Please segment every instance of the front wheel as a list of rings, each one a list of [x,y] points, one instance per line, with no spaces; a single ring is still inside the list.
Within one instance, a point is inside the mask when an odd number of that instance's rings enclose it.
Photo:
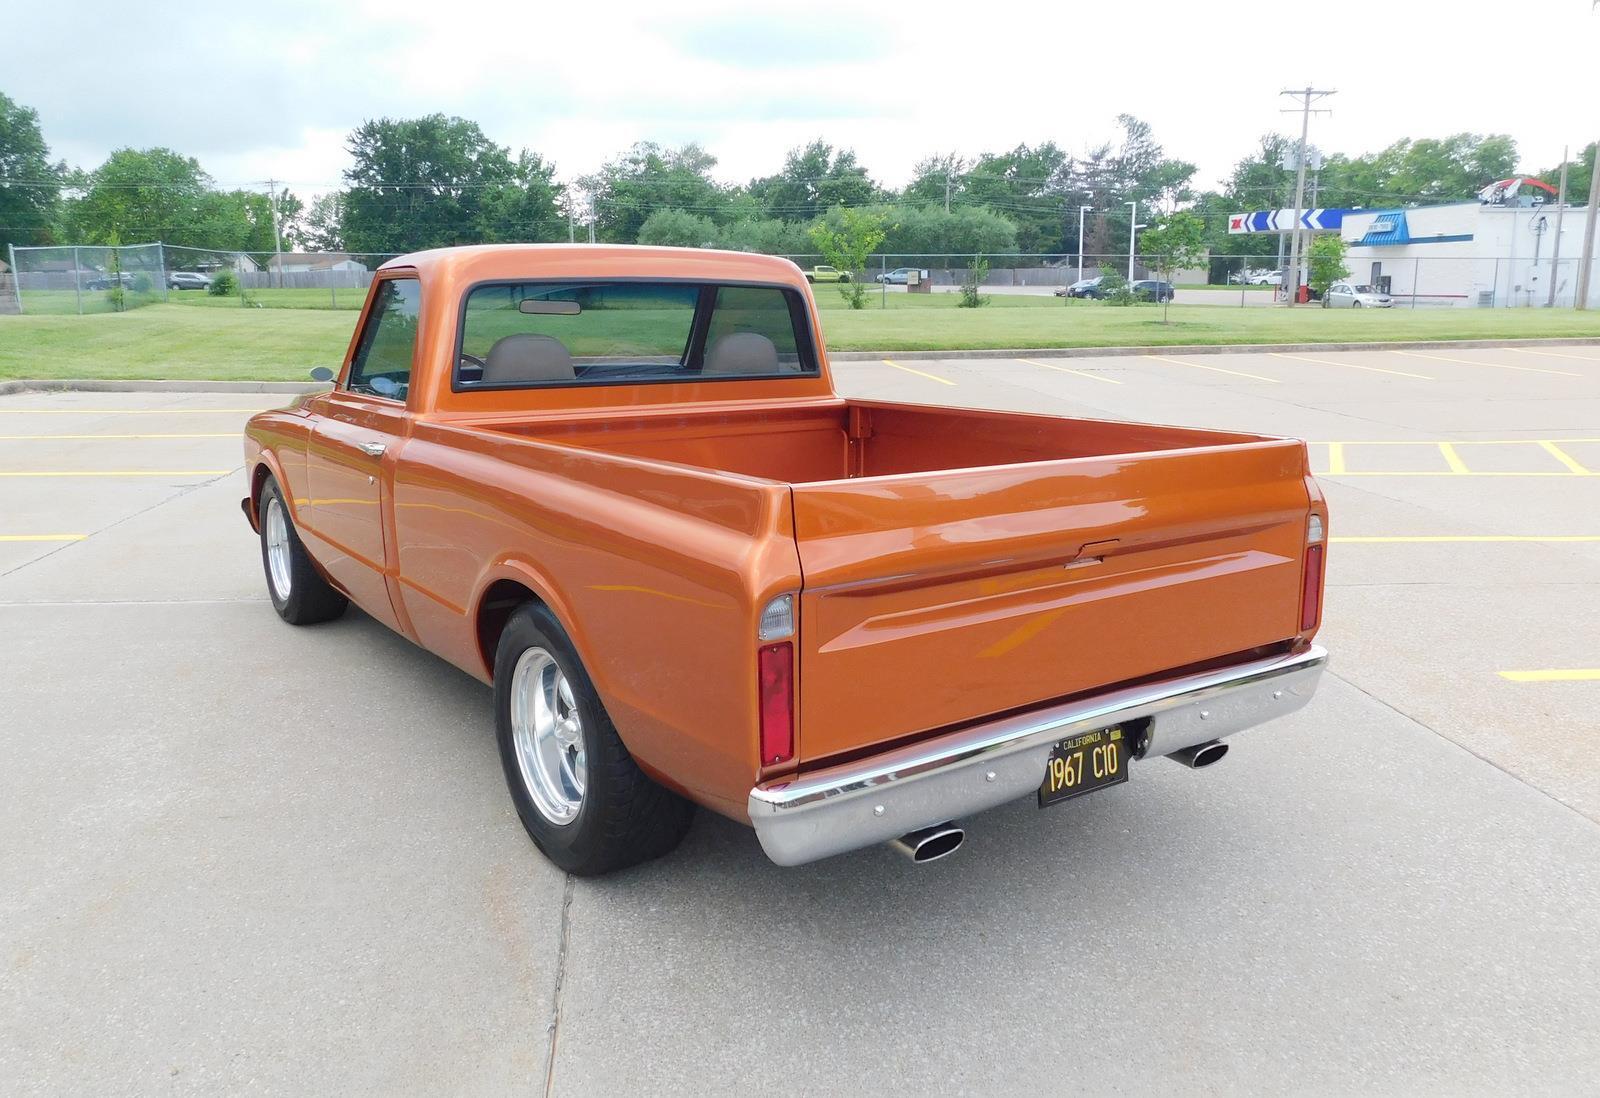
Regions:
[[[276,480],[269,477],[263,484],[257,506],[263,564],[270,598],[277,613],[285,621],[294,625],[308,625],[331,620],[343,614],[348,605],[347,597],[334,588],[318,573],[298,535]]]
[[[502,632],[495,656],[494,681],[497,740],[511,797],[527,833],[548,859],[567,872],[582,876],[599,875],[659,857],[677,847],[692,820],[693,805],[644,775],[621,740],[567,634],[550,610],[539,603],[527,603],[512,614]]]
[[[851,280],[851,276],[847,274],[840,275],[839,281],[842,283],[849,283]]]
[[[1353,300],[1350,307],[1358,309],[1363,307],[1363,303],[1359,300]]]

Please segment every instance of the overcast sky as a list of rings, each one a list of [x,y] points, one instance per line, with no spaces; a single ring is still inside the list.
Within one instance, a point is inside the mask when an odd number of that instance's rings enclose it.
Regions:
[[[238,5],[4,0],[0,90],[38,110],[54,156],[90,168],[115,147],[166,145],[193,157],[222,185],[251,185],[273,176],[307,195],[336,187],[346,163],[345,134],[365,118],[445,112],[476,120],[495,142],[542,153],[565,179],[588,172],[634,141],[699,142],[718,158],[718,178],[740,182],[777,170],[787,149],[815,137],[855,149],[878,182],[901,186],[919,157],[951,149],[967,156],[1050,140],[1077,153],[1111,136],[1120,111],[1146,119],[1169,153],[1199,165],[1198,183],[1211,187],[1269,129],[1297,130],[1279,89],[1307,83],[1339,91],[1312,122],[1312,142],[1329,151],[1364,152],[1403,137],[1470,131],[1511,133],[1530,172],[1558,163],[1564,142],[1576,148],[1600,134],[1600,17],[1589,0],[1265,4],[1154,0],[1132,3],[942,3],[890,0],[844,4],[655,3],[302,2]]]

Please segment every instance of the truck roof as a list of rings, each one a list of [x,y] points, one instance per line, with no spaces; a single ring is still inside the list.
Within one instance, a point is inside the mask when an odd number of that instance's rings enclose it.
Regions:
[[[605,278],[609,277],[683,279],[772,283],[805,288],[804,275],[794,263],[780,257],[723,250],[602,244],[495,244],[432,249],[399,256],[382,264],[379,269],[413,268],[430,280],[443,278],[466,284],[489,280],[524,278]]]

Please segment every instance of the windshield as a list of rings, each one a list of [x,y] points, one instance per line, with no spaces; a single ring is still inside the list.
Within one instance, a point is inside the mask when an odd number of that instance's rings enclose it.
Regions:
[[[1371,294],[1375,292],[1371,286],[1367,285],[1360,285],[1353,287],[1353,292],[1360,294]]]

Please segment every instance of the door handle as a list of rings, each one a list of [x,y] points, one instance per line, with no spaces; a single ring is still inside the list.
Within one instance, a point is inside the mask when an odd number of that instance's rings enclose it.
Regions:
[[[374,457],[380,457],[386,452],[386,443],[380,442],[363,442],[358,444],[358,448],[366,455]]]

